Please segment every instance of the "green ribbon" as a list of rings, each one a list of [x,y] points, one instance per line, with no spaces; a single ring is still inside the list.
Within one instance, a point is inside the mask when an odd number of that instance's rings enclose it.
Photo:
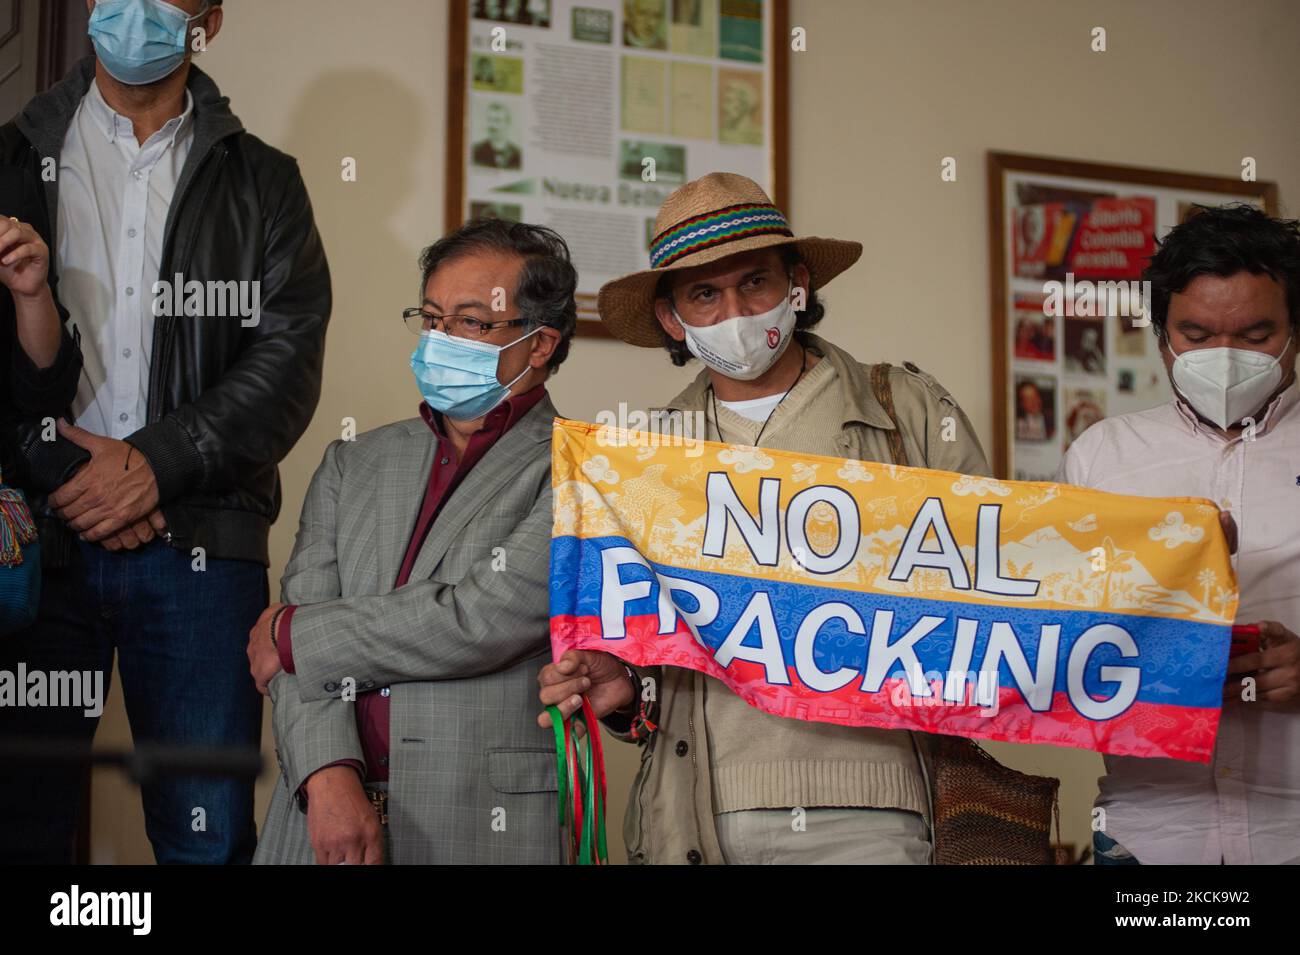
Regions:
[[[593,742],[593,734],[599,733],[599,727],[589,725],[587,717],[581,709],[568,721],[564,720],[557,706],[548,706],[556,746],[557,770],[558,824],[569,831],[567,842],[570,862],[580,865],[608,865],[605,823],[605,805],[603,756],[599,741]],[[586,730],[579,741],[574,720],[582,722]],[[583,708],[590,713],[588,704]]]

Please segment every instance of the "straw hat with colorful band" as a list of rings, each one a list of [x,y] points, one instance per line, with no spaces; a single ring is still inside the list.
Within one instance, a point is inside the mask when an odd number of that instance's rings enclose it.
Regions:
[[[731,173],[710,173],[675,190],[662,205],[656,219],[656,235],[650,246],[651,268],[612,280],[600,288],[597,304],[602,321],[615,337],[640,347],[662,347],[660,327],[654,313],[654,290],[663,273],[698,266],[749,250],[790,245],[797,249],[808,268],[814,288],[819,290],[861,256],[861,243],[827,238],[795,237],[784,216],[758,184],[743,176]]]
[[[769,234],[794,237],[783,214],[772,204],[745,203],[691,218],[658,235],[651,243],[649,252],[652,268],[664,268],[683,256],[700,251],[711,246],[752,236]]]

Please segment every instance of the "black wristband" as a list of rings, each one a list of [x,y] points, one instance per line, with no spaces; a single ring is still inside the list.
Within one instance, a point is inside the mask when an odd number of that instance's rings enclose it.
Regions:
[[[276,634],[276,628],[281,615],[289,608],[286,606],[281,606],[273,615],[270,624],[270,638],[273,648],[278,651],[278,644]]]

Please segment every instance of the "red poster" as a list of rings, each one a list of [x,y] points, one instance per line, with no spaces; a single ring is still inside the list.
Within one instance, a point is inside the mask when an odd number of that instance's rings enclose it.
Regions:
[[[1148,197],[1096,199],[1085,214],[1073,237],[1067,259],[1067,269],[1077,278],[1138,279],[1155,249],[1154,233],[1155,201]]]

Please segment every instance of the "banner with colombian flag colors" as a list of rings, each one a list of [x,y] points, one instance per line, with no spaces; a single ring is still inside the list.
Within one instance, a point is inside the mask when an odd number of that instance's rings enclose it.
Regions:
[[[638,666],[668,665],[703,671],[766,712],[797,719],[1086,748],[1107,753],[1208,762],[1214,745],[1238,591],[1216,506],[1202,499],[1123,496],[1049,483],[1011,481],[700,441],[557,419],[553,437],[554,522],[551,558],[551,635],[555,655],[572,648],[607,651]]]

